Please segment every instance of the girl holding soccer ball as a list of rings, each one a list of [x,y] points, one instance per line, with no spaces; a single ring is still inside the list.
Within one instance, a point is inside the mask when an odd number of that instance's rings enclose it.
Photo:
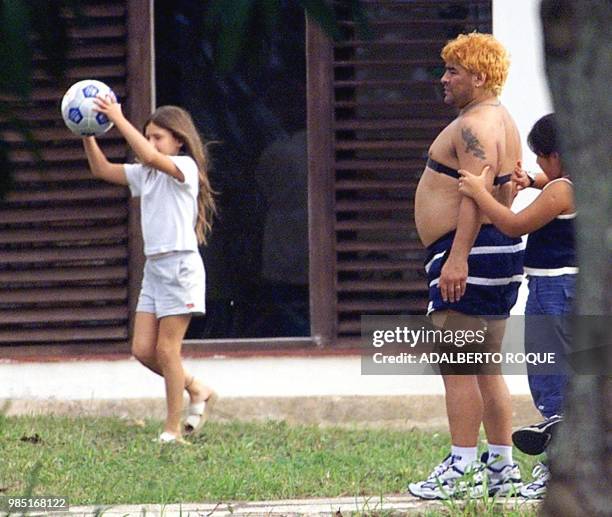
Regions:
[[[144,125],[144,136],[124,117],[121,106],[111,95],[96,97],[96,110],[103,114],[116,126],[136,155],[138,162],[133,164],[117,164],[109,162],[94,137],[85,137],[82,141],[93,176],[111,183],[128,186],[133,196],[141,196],[141,221],[146,260],[142,286],[136,310],[132,354],[145,366],[165,379],[167,414],[163,431],[159,437],[161,443],[184,443],[183,435],[195,434],[201,429],[216,399],[215,391],[184,370],[181,358],[181,346],[192,315],[205,313],[205,269],[197,245],[205,242],[215,211],[215,204],[207,173],[208,160],[206,151],[190,115],[177,106],[162,106],[155,111]],[[188,415],[182,427],[183,390],[187,390],[190,400]]]

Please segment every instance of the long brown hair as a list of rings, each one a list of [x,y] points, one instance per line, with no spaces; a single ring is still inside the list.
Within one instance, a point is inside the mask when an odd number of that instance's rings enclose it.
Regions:
[[[215,193],[212,189],[208,178],[209,160],[208,151],[201,138],[189,113],[178,106],[166,105],[156,109],[144,124],[144,129],[152,123],[171,132],[175,138],[183,144],[183,151],[194,159],[198,167],[199,185],[197,204],[198,212],[195,230],[197,238],[199,244],[205,244],[207,235],[211,231],[213,218],[216,213],[216,206],[214,198]]]

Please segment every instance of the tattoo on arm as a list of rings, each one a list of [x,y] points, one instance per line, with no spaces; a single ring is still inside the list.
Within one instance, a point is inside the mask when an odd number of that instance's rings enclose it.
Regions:
[[[469,152],[482,160],[486,160],[486,157],[484,149],[476,136],[474,135],[469,127],[461,128],[461,135],[466,147],[464,152]]]

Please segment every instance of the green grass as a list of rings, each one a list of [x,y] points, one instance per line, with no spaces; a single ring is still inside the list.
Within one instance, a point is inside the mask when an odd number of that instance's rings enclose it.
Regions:
[[[370,495],[374,504],[384,494],[403,494],[408,481],[423,479],[446,454],[449,444],[449,434],[419,431],[363,430],[289,425],[283,422],[253,423],[208,423],[204,432],[193,440],[193,446],[161,445],[152,441],[160,432],[160,422],[133,422],[116,418],[75,418],[48,416],[8,417],[0,416],[0,495],[23,495],[32,481],[34,495],[59,495],[68,497],[71,504],[120,504],[236,501]],[[534,459],[517,453],[523,473],[529,473]],[[472,515],[460,512],[449,503],[447,508],[457,515]],[[37,479],[30,480],[34,471]]]

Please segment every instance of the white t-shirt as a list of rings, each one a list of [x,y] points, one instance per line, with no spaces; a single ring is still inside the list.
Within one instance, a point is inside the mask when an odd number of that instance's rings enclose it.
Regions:
[[[197,219],[197,201],[199,181],[197,163],[189,156],[169,156],[183,174],[185,179],[183,183],[168,174],[137,163],[123,165],[132,197],[141,197],[141,224],[144,243],[144,252],[146,256],[175,251],[198,251],[195,227]]]

